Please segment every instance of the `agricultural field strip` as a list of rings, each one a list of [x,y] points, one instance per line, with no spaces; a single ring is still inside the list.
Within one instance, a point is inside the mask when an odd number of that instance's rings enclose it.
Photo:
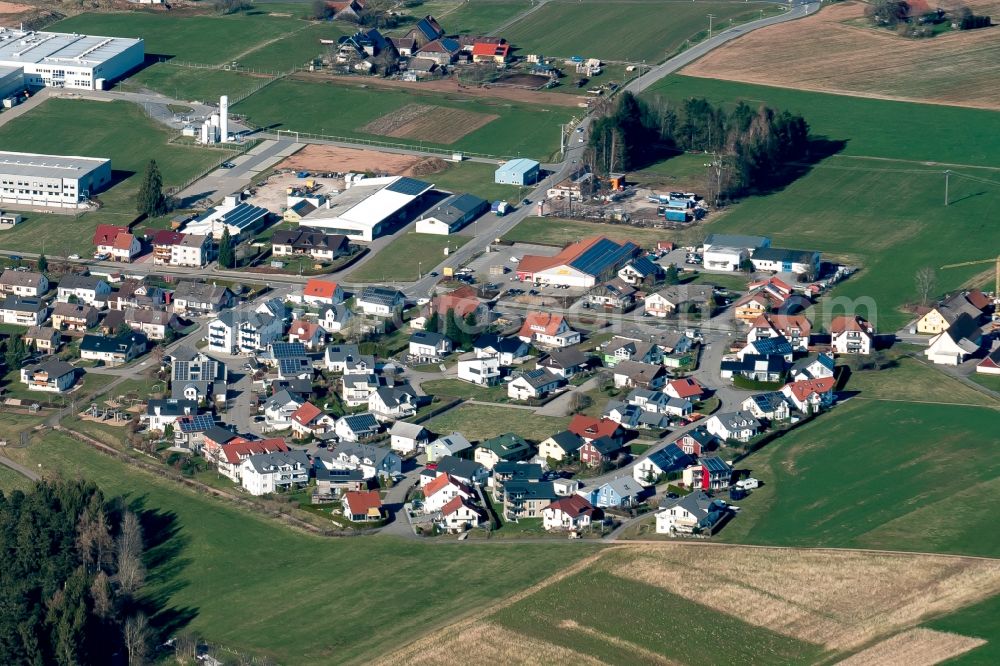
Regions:
[[[985,644],[987,640],[922,628],[914,628],[886,639],[837,663],[837,666],[933,666],[960,655]]]

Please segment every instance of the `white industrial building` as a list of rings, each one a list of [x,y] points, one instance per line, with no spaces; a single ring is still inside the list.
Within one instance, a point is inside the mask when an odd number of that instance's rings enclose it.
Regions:
[[[84,208],[90,196],[110,185],[112,178],[110,159],[73,156],[60,156],[4,151],[0,151],[0,202],[13,204],[62,208]]]
[[[415,227],[416,233],[443,235],[448,235],[456,232],[476,218],[489,210],[490,204],[485,200],[470,194],[458,194],[450,196],[432,208],[424,212],[417,221]]]
[[[5,98],[22,92],[25,88],[23,67],[19,67],[0,65],[0,98]]]
[[[222,204],[210,209],[201,215],[186,223],[183,229],[184,233],[202,236],[210,236],[215,240],[221,240],[224,230],[228,229],[231,238],[237,242],[246,239],[260,231],[269,221],[271,214],[267,209],[242,202],[238,195],[230,195],[225,197]]]
[[[411,220],[426,204],[426,196],[434,185],[413,178],[396,176],[390,177],[368,178],[358,181],[342,192],[328,199],[325,205],[298,220],[301,226],[328,230],[332,233],[345,235],[352,241],[370,242],[379,236],[390,233]]]
[[[23,68],[24,84],[29,87],[52,87],[97,90],[105,88],[107,82],[120,78],[144,62],[144,43],[142,39],[136,39],[34,31],[0,27],[0,66]]]

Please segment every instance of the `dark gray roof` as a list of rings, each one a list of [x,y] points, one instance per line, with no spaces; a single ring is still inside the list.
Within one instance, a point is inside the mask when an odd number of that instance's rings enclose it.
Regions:
[[[451,455],[445,455],[438,461],[437,470],[438,475],[445,473],[460,478],[471,479],[484,473],[485,469],[481,464]]]
[[[398,290],[380,286],[366,286],[357,294],[357,300],[372,303],[393,307],[395,304],[404,300],[404,295]]]
[[[309,459],[305,451],[294,450],[271,453],[257,454],[249,457],[246,461],[259,473],[277,472],[279,467],[288,466],[300,466],[308,469],[310,465]]]
[[[567,453],[574,453],[584,444],[584,440],[578,435],[570,431],[566,430],[555,434],[550,437],[557,444]]]
[[[567,347],[553,350],[540,363],[545,366],[566,369],[576,367],[587,364],[589,360],[589,356],[577,347]]]
[[[553,501],[561,497],[555,491],[553,482],[532,481],[522,480],[512,480],[504,483],[504,492],[505,496],[529,500],[547,499]]]
[[[769,261],[788,262],[811,264],[817,259],[819,253],[815,251],[774,248],[759,248],[753,252],[753,258]]]
[[[100,283],[105,281],[97,276],[89,275],[73,274],[69,274],[62,277],[59,282],[58,287],[62,289],[78,289],[95,290]]]
[[[489,206],[487,201],[474,195],[465,193],[466,194],[454,194],[448,197],[432,208],[426,211],[421,215],[421,219],[433,217],[449,225],[453,224],[472,215],[484,212]]]
[[[156,399],[147,401],[146,414],[151,415],[158,413],[165,416],[181,416],[196,413],[198,409],[198,403],[194,400],[168,398],[170,399]]]
[[[27,369],[33,372],[45,372],[51,377],[60,377],[68,374],[75,373],[75,368],[70,364],[56,358],[48,358],[35,365],[27,366]]]
[[[529,463],[518,461],[500,461],[493,468],[494,475],[504,476],[508,476],[514,481],[537,481],[541,479],[543,475],[543,471],[540,464]]]
[[[12,295],[8,295],[4,300],[0,308],[13,311],[31,313],[37,313],[47,308],[41,299],[33,297],[23,297]]]

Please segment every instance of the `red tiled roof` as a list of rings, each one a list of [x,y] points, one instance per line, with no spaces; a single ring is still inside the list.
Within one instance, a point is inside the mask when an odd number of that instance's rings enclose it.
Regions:
[[[812,393],[823,394],[832,391],[835,384],[835,379],[831,377],[802,380],[788,384],[786,387],[795,397],[800,402],[804,402]]]
[[[986,310],[991,305],[992,301],[979,290],[972,290],[966,293],[966,298],[971,305],[980,310]]]
[[[460,496],[456,496],[443,506],[441,510],[442,516],[449,516],[463,506],[469,508],[478,513],[478,511],[473,507],[466,504],[465,498]]]
[[[783,292],[787,295],[792,294],[792,287],[776,276],[772,276],[765,280],[753,281],[749,283],[748,288],[752,290],[764,288],[770,286],[775,288],[779,291]]]
[[[268,453],[284,452],[290,450],[283,439],[279,438],[251,441],[240,437],[220,446],[222,454],[228,463],[235,464],[252,455]]]
[[[432,311],[444,316],[449,310],[453,310],[457,316],[464,317],[478,308],[480,304],[476,291],[473,287],[467,286],[463,286],[451,292],[435,297],[432,301]]]
[[[454,485],[467,495],[471,495],[472,490],[446,473],[438,476],[424,487],[423,492],[425,498],[431,497],[443,488],[449,485]]]
[[[811,331],[811,324],[805,316],[799,315],[763,314],[752,323],[752,328],[771,328],[783,334],[794,329],[798,329],[801,336],[807,337]]]
[[[829,329],[830,333],[834,335],[848,331],[870,332],[870,324],[865,320],[858,316],[845,315],[836,317],[831,321]]]
[[[602,437],[613,437],[620,428],[619,424],[609,419],[605,418],[600,419],[580,414],[576,414],[572,419],[567,429],[581,437],[588,440],[598,439]]]
[[[318,298],[333,299],[339,284],[335,282],[315,278],[307,281],[303,292],[305,296],[310,296]]]
[[[322,414],[322,410],[321,410],[310,402],[305,402],[292,414],[291,418],[302,426],[307,426],[315,419]]]
[[[531,312],[526,317],[518,336],[524,338],[531,338],[535,333],[540,332],[546,335],[555,335],[559,329],[564,320],[563,315],[546,312]]]
[[[557,266],[570,263],[578,258],[591,247],[605,237],[601,236],[595,236],[575,242],[569,245],[556,255],[550,257],[535,255],[524,255],[516,268],[518,273],[536,273]]]
[[[104,224],[99,224],[95,231],[93,241],[95,246],[112,245],[119,234],[127,233],[128,229],[123,226]]]
[[[680,398],[687,398],[701,396],[704,392],[704,388],[695,380],[691,378],[682,378],[673,380],[668,383]]]
[[[350,507],[350,512],[355,515],[362,514],[368,514],[371,509],[377,509],[381,510],[382,504],[380,494],[376,491],[349,491],[344,494],[344,504]]]
[[[130,250],[134,237],[131,233],[125,232],[121,232],[115,238],[113,244],[113,248],[119,250]]]
[[[490,56],[488,57],[501,56],[506,57],[509,53],[510,45],[503,43],[491,43],[483,41],[478,41],[473,45],[472,56]]]
[[[295,320],[291,325],[289,331],[289,336],[295,335],[300,340],[310,340],[315,334],[320,327],[318,324],[302,320]]]
[[[176,245],[184,239],[185,234],[180,232],[168,230],[157,230],[152,237],[152,244],[154,245],[171,246]]]
[[[578,495],[572,495],[552,502],[547,508],[547,510],[559,510],[573,518],[586,514],[593,515],[596,509],[590,502]]]

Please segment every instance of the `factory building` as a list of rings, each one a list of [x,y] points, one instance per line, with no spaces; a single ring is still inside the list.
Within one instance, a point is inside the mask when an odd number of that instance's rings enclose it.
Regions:
[[[324,229],[330,233],[346,235],[351,241],[370,242],[378,237],[396,230],[410,221],[427,206],[427,195],[434,185],[413,178],[396,176],[391,177],[367,178],[356,182],[339,194],[326,200],[325,205],[300,218],[299,224],[305,227]]]
[[[519,280],[530,281],[540,284],[574,287],[592,288],[597,284],[614,278],[619,270],[639,254],[641,248],[630,242],[618,243],[603,236],[597,236],[584,239],[571,244],[554,256],[524,255],[518,265],[516,271]]]
[[[21,93],[25,88],[23,68],[3,65],[0,65],[0,99],[4,99],[10,96]]]
[[[113,178],[110,159],[70,156],[58,156],[4,151],[0,151],[0,203],[58,208],[81,208],[86,206],[89,197],[109,186]]]
[[[144,62],[144,43],[142,39],[135,39],[34,31],[0,27],[0,67],[14,67],[23,69],[24,85],[32,88],[51,87],[96,90],[104,89],[107,83],[120,78]]]
[[[495,184],[508,184],[522,186],[535,184],[539,180],[540,172],[540,164],[536,161],[524,158],[519,158],[508,161],[497,168],[495,172]]]

